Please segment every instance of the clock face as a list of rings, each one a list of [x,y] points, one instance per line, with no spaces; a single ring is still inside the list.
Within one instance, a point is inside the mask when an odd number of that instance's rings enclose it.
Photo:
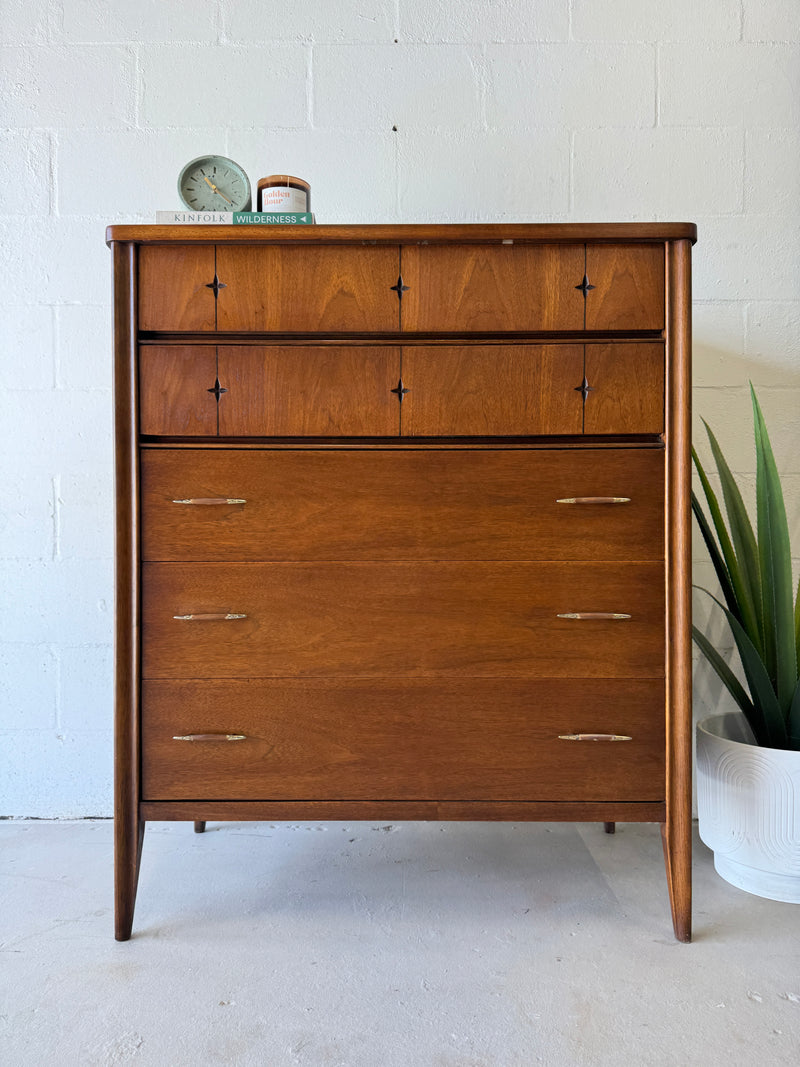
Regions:
[[[182,201],[190,211],[205,212],[218,212],[249,211],[251,207],[251,190],[249,181],[243,169],[231,159],[216,155],[200,156],[186,165],[181,172],[178,181],[178,190]]]

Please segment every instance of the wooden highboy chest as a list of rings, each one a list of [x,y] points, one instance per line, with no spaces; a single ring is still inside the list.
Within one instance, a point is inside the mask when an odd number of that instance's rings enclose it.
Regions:
[[[116,937],[129,938],[146,820],[294,820],[560,820],[660,822],[676,937],[690,938],[690,252],[696,229],[690,224],[301,226],[113,226],[117,480]]]

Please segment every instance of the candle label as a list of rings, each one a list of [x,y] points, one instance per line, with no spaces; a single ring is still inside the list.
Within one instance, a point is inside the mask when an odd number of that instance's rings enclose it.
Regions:
[[[278,212],[302,213],[307,211],[307,202],[306,193],[302,190],[286,186],[273,186],[260,189],[261,201],[260,209],[263,211]]]

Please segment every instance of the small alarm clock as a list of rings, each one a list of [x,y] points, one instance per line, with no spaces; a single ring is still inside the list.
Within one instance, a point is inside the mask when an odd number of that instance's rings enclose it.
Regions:
[[[251,188],[249,180],[243,168],[233,160],[219,155],[205,155],[188,162],[181,171],[178,180],[178,191],[182,201],[189,211],[200,212],[228,212],[249,211],[251,207]]]

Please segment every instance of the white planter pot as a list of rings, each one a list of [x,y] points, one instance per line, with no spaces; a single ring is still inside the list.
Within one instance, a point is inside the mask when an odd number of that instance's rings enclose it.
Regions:
[[[753,743],[753,735],[739,711],[707,718],[697,726],[697,783],[700,838],[713,851],[716,871],[728,882],[748,892],[770,899],[800,904],[800,752],[759,747]]]

